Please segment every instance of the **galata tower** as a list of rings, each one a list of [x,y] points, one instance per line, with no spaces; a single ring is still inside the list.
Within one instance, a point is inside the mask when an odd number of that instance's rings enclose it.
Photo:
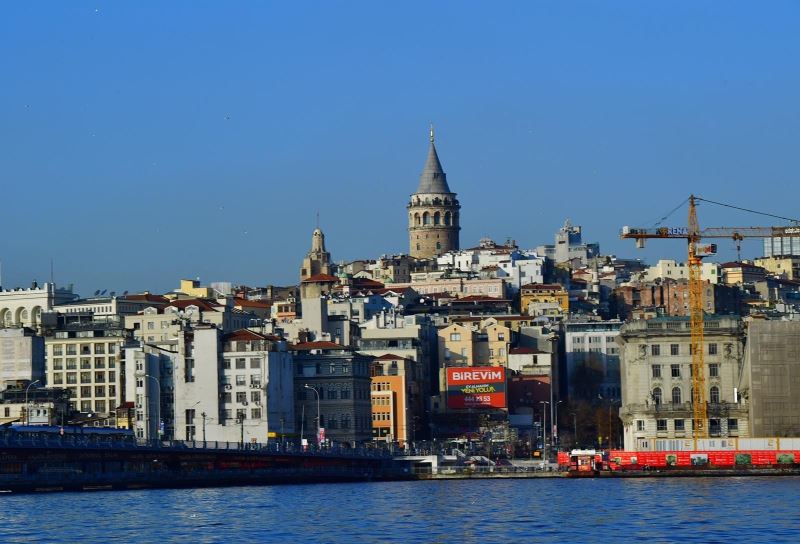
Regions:
[[[416,191],[411,196],[408,208],[409,255],[419,259],[433,258],[449,251],[459,249],[460,220],[459,215],[460,205],[455,194],[450,190],[435,147],[433,126],[430,130],[430,145],[426,162]]]

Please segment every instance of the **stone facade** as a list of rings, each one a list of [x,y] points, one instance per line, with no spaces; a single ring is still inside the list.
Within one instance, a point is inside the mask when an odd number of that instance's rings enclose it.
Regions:
[[[635,451],[655,449],[677,449],[676,440],[692,438],[692,387],[689,320],[680,316],[628,322],[622,327],[619,334],[622,405],[620,413],[624,428],[625,449]],[[743,349],[745,337],[739,320],[734,317],[706,316],[704,341],[705,361],[705,396],[707,403],[709,438],[750,438],[748,400],[734,393],[742,380]]]
[[[430,146],[426,163],[420,178],[420,182],[416,192],[411,197],[408,207],[410,256],[420,259],[430,259],[447,252],[459,249],[460,218],[459,214],[460,206],[455,193],[451,192],[446,180],[446,175],[441,166],[434,143],[433,131],[431,131]]]

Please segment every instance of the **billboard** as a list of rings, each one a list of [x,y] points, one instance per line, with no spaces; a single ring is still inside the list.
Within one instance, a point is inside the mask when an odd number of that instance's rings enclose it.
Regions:
[[[490,408],[506,408],[506,384],[505,367],[452,367],[447,369],[447,406],[451,409]]]

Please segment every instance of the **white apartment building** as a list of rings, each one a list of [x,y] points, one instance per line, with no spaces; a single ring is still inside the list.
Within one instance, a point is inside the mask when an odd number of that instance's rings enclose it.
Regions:
[[[150,439],[158,437],[180,440],[262,443],[294,432],[293,389],[293,363],[284,341],[245,329],[226,334],[209,325],[186,325],[179,333],[177,338],[156,344],[148,344],[127,350],[131,362],[126,369],[127,392],[135,407],[134,429],[138,437]]]
[[[127,340],[127,335],[120,322],[111,320],[99,322],[93,321],[90,316],[64,316],[59,318],[59,323],[53,334],[45,339],[45,347],[47,356],[46,377],[48,386],[67,389],[70,393],[70,408],[87,414],[94,413],[109,418],[109,423],[113,425],[115,421],[115,410],[123,401],[122,379],[122,362],[120,358]]]
[[[621,397],[620,368],[620,349],[617,340],[622,323],[618,320],[601,321],[569,322],[564,324],[565,352],[568,394],[571,399],[594,400],[599,396],[609,401],[619,401]]]
[[[657,262],[657,264],[647,268],[642,274],[641,279],[646,282],[652,282],[658,279],[688,280],[689,276],[689,267],[684,263],[680,263],[674,260],[662,259]],[[723,283],[722,267],[717,263],[707,262],[703,262],[701,270],[701,279],[712,284],[719,284]]]

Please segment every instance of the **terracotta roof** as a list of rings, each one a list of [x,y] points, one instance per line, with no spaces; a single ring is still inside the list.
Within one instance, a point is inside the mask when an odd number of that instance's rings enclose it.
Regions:
[[[375,358],[376,361],[389,360],[407,360],[407,358],[405,357],[400,356],[392,354],[386,354]]]
[[[168,304],[170,300],[161,295],[155,295],[148,293],[141,294],[131,294],[121,297],[125,300],[134,301],[143,301],[157,303]]]
[[[317,349],[332,349],[339,350],[348,349],[344,346],[333,342],[325,341],[313,341],[311,342],[306,342],[292,345],[291,349],[298,351],[305,351]]]
[[[185,309],[189,306],[196,306],[200,309],[206,311],[218,311],[217,308],[221,306],[215,302],[211,302],[203,299],[198,299],[177,299],[169,302],[169,306],[181,309]]]
[[[302,281],[302,283],[323,282],[331,282],[338,283],[340,278],[327,274],[316,274]]]
[[[241,298],[236,298],[234,302],[236,306],[248,307],[255,308],[271,308],[272,304],[268,302],[252,300]]]

